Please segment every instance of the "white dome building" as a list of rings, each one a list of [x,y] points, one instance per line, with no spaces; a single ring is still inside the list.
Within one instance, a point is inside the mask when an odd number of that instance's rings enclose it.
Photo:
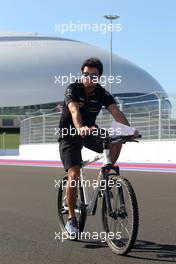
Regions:
[[[31,34],[27,33],[23,34],[19,33],[14,34],[10,33],[6,34],[0,35],[0,95],[0,107],[1,111],[7,109],[25,109],[32,109],[35,105],[45,108],[47,104],[51,105],[63,101],[65,88],[70,82],[70,80],[62,86],[61,81],[61,77],[66,76],[64,80],[66,81],[67,76],[76,76],[80,75],[80,67],[83,61],[90,57],[98,57],[103,63],[104,67],[104,71],[103,75],[108,78],[109,72],[109,54],[107,51],[92,45],[74,40],[54,37],[43,36],[36,34]],[[145,96],[145,100],[150,100],[158,97],[166,98],[167,94],[157,81],[148,73],[136,65],[117,55],[113,54],[113,63],[112,67],[114,76],[121,76],[121,84],[116,83],[112,84],[112,94],[118,97],[124,102],[131,100],[136,100]],[[168,108],[170,106],[168,101]],[[105,87],[108,89],[108,85]],[[59,82],[60,75],[60,84]]]

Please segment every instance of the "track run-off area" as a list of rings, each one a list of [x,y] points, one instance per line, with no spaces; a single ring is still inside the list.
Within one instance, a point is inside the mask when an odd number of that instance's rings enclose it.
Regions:
[[[59,167],[37,166],[22,166],[18,164],[4,165],[1,164],[0,169],[0,263],[5,264],[29,264],[88,263],[126,263],[169,263],[176,262],[176,172],[140,171],[131,171],[121,170],[121,174],[130,180],[136,193],[139,207],[140,224],[138,237],[135,245],[132,251],[126,256],[118,256],[112,253],[105,243],[98,239],[84,239],[76,241],[62,240],[55,234],[60,232],[58,224],[57,207],[57,193],[58,189],[55,186],[55,180],[61,178],[64,174],[64,169]],[[102,232],[101,213],[101,197],[98,203],[98,209],[96,215],[88,217],[86,224],[85,231],[94,232]],[[91,179],[96,178],[98,172],[97,169],[87,169],[87,177]]]

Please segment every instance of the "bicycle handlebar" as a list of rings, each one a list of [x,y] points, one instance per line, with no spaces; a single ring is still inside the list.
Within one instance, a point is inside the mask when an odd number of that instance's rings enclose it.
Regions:
[[[120,143],[124,143],[123,144],[127,142],[138,142],[137,138],[138,139],[142,138],[142,134],[137,135],[139,136],[133,139],[133,136],[135,135],[122,135],[110,136],[106,130],[101,128],[99,128],[99,132],[100,132],[97,136],[103,140],[105,142],[106,142],[110,143],[115,141]],[[94,130],[92,130],[90,135],[94,135]],[[101,131],[103,130],[105,132],[102,137]]]
[[[133,135],[123,136],[125,135],[119,135],[114,137],[110,137],[110,140],[111,142],[116,141],[120,143],[124,143],[123,144],[127,142],[138,142],[137,138],[138,139],[142,138],[142,135],[140,134],[139,133],[138,137],[137,137],[133,139]]]

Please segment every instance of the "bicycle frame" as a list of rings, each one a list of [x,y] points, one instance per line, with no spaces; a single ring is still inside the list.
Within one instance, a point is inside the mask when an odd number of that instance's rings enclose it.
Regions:
[[[84,203],[86,207],[87,215],[94,215],[96,211],[96,208],[98,196],[102,189],[101,186],[101,181],[106,179],[105,174],[105,169],[114,169],[119,172],[118,166],[116,169],[112,163],[110,156],[110,150],[108,149],[104,149],[103,152],[103,154],[100,154],[91,159],[82,162],[82,165],[80,173],[80,179],[83,192],[82,194],[84,198]],[[98,181],[98,185],[94,190],[91,201],[90,199],[89,201],[89,197],[86,185],[85,186],[86,178],[84,172],[84,167],[98,160],[102,159],[103,157],[104,159],[103,164],[100,170],[100,172],[98,176],[99,177]],[[108,214],[111,215],[112,215],[112,210],[110,202],[109,192],[105,188],[105,197],[107,206]]]

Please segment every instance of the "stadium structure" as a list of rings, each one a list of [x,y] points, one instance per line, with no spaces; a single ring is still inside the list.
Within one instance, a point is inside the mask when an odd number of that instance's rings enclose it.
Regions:
[[[90,57],[97,57],[103,62],[104,70],[102,84],[108,91],[109,61],[109,52],[98,47],[79,41],[57,37],[43,36],[36,33],[4,33],[0,35],[0,95],[0,115],[11,114],[18,114],[23,115],[40,114],[49,111],[60,111],[63,103],[65,89],[68,84],[81,75],[80,68],[83,61]],[[167,99],[167,94],[158,82],[148,73],[133,63],[113,53],[112,70],[112,75],[116,78],[112,84],[112,93],[124,111],[148,111],[152,109],[158,108],[158,98],[163,101],[162,107],[166,109],[171,109],[171,105]],[[5,125],[10,125],[10,121],[6,119]],[[144,102],[141,104],[134,104],[134,102]],[[4,125],[1,123],[0,128]]]

